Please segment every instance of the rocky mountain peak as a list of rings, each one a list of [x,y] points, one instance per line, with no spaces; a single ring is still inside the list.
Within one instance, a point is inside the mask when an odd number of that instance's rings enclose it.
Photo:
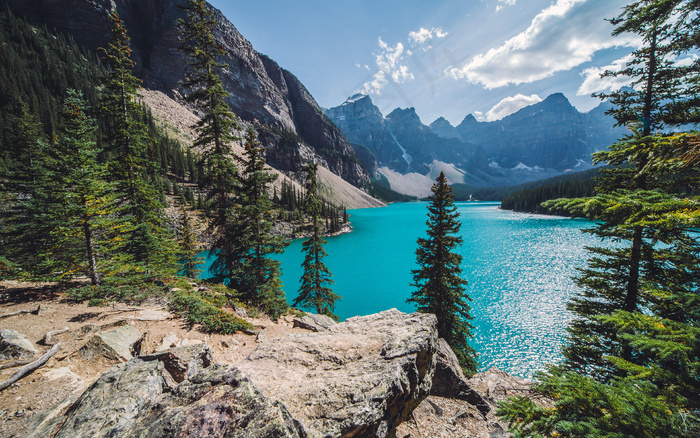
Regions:
[[[443,117],[439,117],[439,118],[429,125],[430,130],[439,136],[445,138],[458,138],[459,134],[455,127],[451,125],[451,123]]]

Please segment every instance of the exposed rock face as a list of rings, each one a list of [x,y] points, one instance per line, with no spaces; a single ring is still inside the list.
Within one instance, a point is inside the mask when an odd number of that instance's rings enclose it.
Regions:
[[[33,419],[32,437],[154,436],[169,437],[394,437],[397,428],[428,395],[433,379],[437,341],[436,318],[428,314],[404,314],[394,309],[374,315],[353,318],[343,323],[333,324],[324,332],[290,335],[261,342],[247,359],[233,364],[213,363],[210,348],[204,344],[175,348],[134,359],[114,367],[102,376],[76,400],[70,398]]]
[[[23,335],[14,330],[8,329],[0,330],[0,360],[16,359],[23,358],[30,358],[37,354],[37,350],[31,342]]]
[[[402,171],[407,170],[408,164],[397,141],[393,136],[384,117],[379,110],[373,103],[370,97],[366,95],[358,94],[351,97],[340,106],[326,110],[326,114],[340,129],[349,141],[366,147],[376,158],[378,166],[385,166]]]
[[[486,415],[490,410],[489,404],[482,396],[469,386],[459,364],[458,360],[450,346],[443,338],[438,339],[438,347],[436,353],[436,370],[433,379],[433,384],[430,393],[431,396],[436,396],[446,398],[463,400],[468,402],[479,410],[482,415]]]
[[[481,172],[489,172],[488,162],[482,148],[455,138],[444,138],[437,135],[427,126],[422,123],[414,108],[402,109],[397,108],[386,117],[391,131],[396,139],[412,158],[411,168],[420,173],[426,173],[428,169],[427,165],[435,160],[456,165],[457,167],[470,173]]]
[[[210,365],[201,359],[212,355],[208,347],[202,344],[199,351],[173,349],[166,353],[180,363],[198,363],[196,371],[179,384],[174,384],[175,375],[170,374],[166,357],[162,354],[136,358],[105,373],[76,401],[60,410],[49,411],[50,418],[45,416],[36,420],[40,426],[30,433],[30,437],[76,438],[100,436],[205,437],[292,437],[299,438],[307,436],[281,404],[271,402],[235,367],[221,363]]]
[[[331,327],[329,331],[299,335],[291,335],[261,344],[252,352],[247,360],[236,364],[270,398],[282,402],[303,426],[310,437],[393,437],[396,428],[429,393],[435,365],[434,353],[437,341],[436,318],[428,314],[405,314],[393,309],[374,315],[352,318]]]
[[[440,117],[428,126],[435,134],[441,137],[446,138],[459,138],[460,136],[455,127],[450,124],[444,117]]]
[[[351,146],[339,130],[329,122],[311,95],[295,77],[272,60],[256,52],[252,46],[218,10],[214,9],[216,19],[219,24],[214,35],[228,53],[220,60],[226,64],[223,80],[226,88],[232,95],[229,102],[234,112],[244,120],[258,125],[261,140],[268,150],[268,163],[281,170],[300,171],[302,164],[314,159],[357,187],[369,183],[369,174],[359,163]],[[92,50],[107,46],[108,37],[108,12],[114,3],[125,24],[132,42],[133,57],[137,63],[137,75],[143,79],[145,87],[163,90],[173,96],[181,95],[179,82],[183,79],[186,67],[185,56],[178,50],[179,44],[176,20],[185,16],[178,6],[184,4],[185,0],[39,0],[1,0],[0,4],[8,4],[16,14],[25,16],[34,23],[44,23],[74,37],[78,44]]]

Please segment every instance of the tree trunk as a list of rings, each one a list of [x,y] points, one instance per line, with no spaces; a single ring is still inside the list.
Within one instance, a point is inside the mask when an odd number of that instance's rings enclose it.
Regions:
[[[92,285],[96,286],[100,286],[100,280],[96,265],[96,262],[93,245],[93,234],[88,220],[85,220],[83,226],[86,244],[86,252],[88,260],[91,282]]]

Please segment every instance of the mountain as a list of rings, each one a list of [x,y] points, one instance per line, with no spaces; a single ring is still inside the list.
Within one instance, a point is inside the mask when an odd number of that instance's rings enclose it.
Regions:
[[[372,164],[367,155],[368,152],[374,155],[378,171],[388,178],[394,190],[414,196],[424,196],[429,193],[436,172],[445,171],[451,183],[482,182],[480,178],[490,172],[487,159],[482,148],[464,142],[457,138],[443,138],[422,123],[414,108],[396,110],[384,117],[368,95],[356,94],[340,105],[326,110],[326,114],[354,146],[359,156],[363,156],[363,163],[367,166]]]
[[[375,155],[379,171],[389,179],[393,188],[403,193],[420,196],[429,188],[430,180],[438,168],[450,171],[452,183],[466,183],[478,187],[510,186],[554,176],[574,170],[583,170],[592,167],[590,153],[603,149],[625,134],[626,128],[614,127],[614,119],[604,114],[611,104],[603,103],[589,113],[579,113],[562,93],[556,93],[539,103],[526,107],[511,115],[495,122],[480,122],[470,113],[456,128],[442,117],[427,126],[423,124],[413,108],[396,109],[384,117],[368,95],[355,95],[339,106],[326,110],[326,114],[341,130],[353,144],[363,145]]]
[[[313,159],[354,185],[362,187],[370,182],[369,174],[359,162],[351,145],[339,130],[325,116],[322,110],[300,81],[290,72],[281,68],[275,61],[255,51],[253,47],[219,11],[213,8],[218,25],[215,34],[218,42],[225,48],[223,81],[231,96],[228,102],[234,111],[244,122],[256,124],[262,143],[266,146],[268,164],[283,171],[299,171],[304,163]],[[177,19],[185,17],[179,6],[186,0],[0,0],[0,7],[9,7],[16,15],[23,16],[36,25],[45,25],[72,36],[79,46],[92,50],[106,46],[109,38],[108,13],[115,4],[132,41],[133,57],[137,64],[135,73],[142,79],[145,88],[161,90],[177,101],[182,94],[180,84],[186,70],[186,58],[178,49]]]
[[[626,132],[625,128],[613,128],[614,118],[603,114],[609,104],[604,103],[587,114],[578,112],[563,94],[557,93],[551,95],[541,102],[526,107],[500,120],[491,122],[477,122],[472,115],[466,117],[456,128],[462,140],[482,145],[492,166],[509,169],[522,165],[531,168],[553,169],[559,172],[590,167],[590,154],[606,147],[614,142]]]

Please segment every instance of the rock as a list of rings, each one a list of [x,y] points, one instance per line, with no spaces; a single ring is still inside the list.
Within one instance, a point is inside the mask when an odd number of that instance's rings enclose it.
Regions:
[[[257,334],[256,339],[256,343],[261,343],[265,341],[266,339],[266,335],[264,330],[262,330]]]
[[[297,424],[283,405],[270,402],[238,369],[228,364],[206,364],[186,380],[173,387],[164,384],[166,378],[174,378],[168,372],[166,363],[159,359],[171,360],[171,355],[160,355],[136,358],[113,368],[102,376],[75,402],[66,402],[35,419],[28,437],[75,438],[102,436],[206,437],[243,437],[298,438],[306,437],[302,427]],[[173,350],[166,352],[180,360],[185,360],[188,353]],[[208,352],[208,346],[194,355]]]
[[[157,348],[157,351],[162,351],[179,346],[180,341],[178,337],[173,333],[169,332],[164,337],[161,343],[160,347]]]
[[[469,386],[487,397],[490,402],[494,404],[500,401],[505,401],[509,397],[520,395],[527,396],[534,382],[513,376],[495,367],[493,367],[486,371],[475,374],[468,382]]]
[[[235,364],[250,377],[251,381],[272,399],[283,403],[311,437],[393,437],[398,424],[407,419],[415,407],[427,397],[432,381],[435,363],[434,353],[437,341],[436,318],[429,314],[406,314],[393,309],[374,315],[353,318],[335,325],[325,332],[295,334],[269,340],[257,346],[247,359]]]
[[[430,395],[448,398],[464,400],[477,407],[484,416],[490,411],[490,407],[488,403],[485,399],[469,386],[460,366],[457,358],[450,346],[444,339],[439,338],[436,353],[436,369],[434,374],[432,387],[430,391]]]
[[[27,358],[32,357],[37,354],[37,350],[31,342],[23,335],[14,330],[8,329],[0,330],[0,360],[5,360]]]
[[[203,343],[175,348],[145,356],[141,356],[140,359],[147,362],[156,360],[162,362],[175,381],[179,383],[191,377],[199,371],[210,366],[212,362],[212,354],[209,346]]]
[[[101,331],[97,333],[88,340],[87,344],[80,349],[81,356],[86,360],[93,360],[99,357],[103,357],[111,361],[126,361],[132,359],[132,347],[140,339],[142,334],[134,327],[127,324],[108,331]]]
[[[293,328],[301,328],[313,331],[314,332],[322,332],[327,331],[338,323],[329,316],[310,313],[307,313],[304,317],[298,318],[294,318],[293,323]]]
[[[138,312],[132,316],[129,317],[129,319],[140,321],[164,321],[173,318],[173,314],[169,312],[160,310],[147,309]]]

